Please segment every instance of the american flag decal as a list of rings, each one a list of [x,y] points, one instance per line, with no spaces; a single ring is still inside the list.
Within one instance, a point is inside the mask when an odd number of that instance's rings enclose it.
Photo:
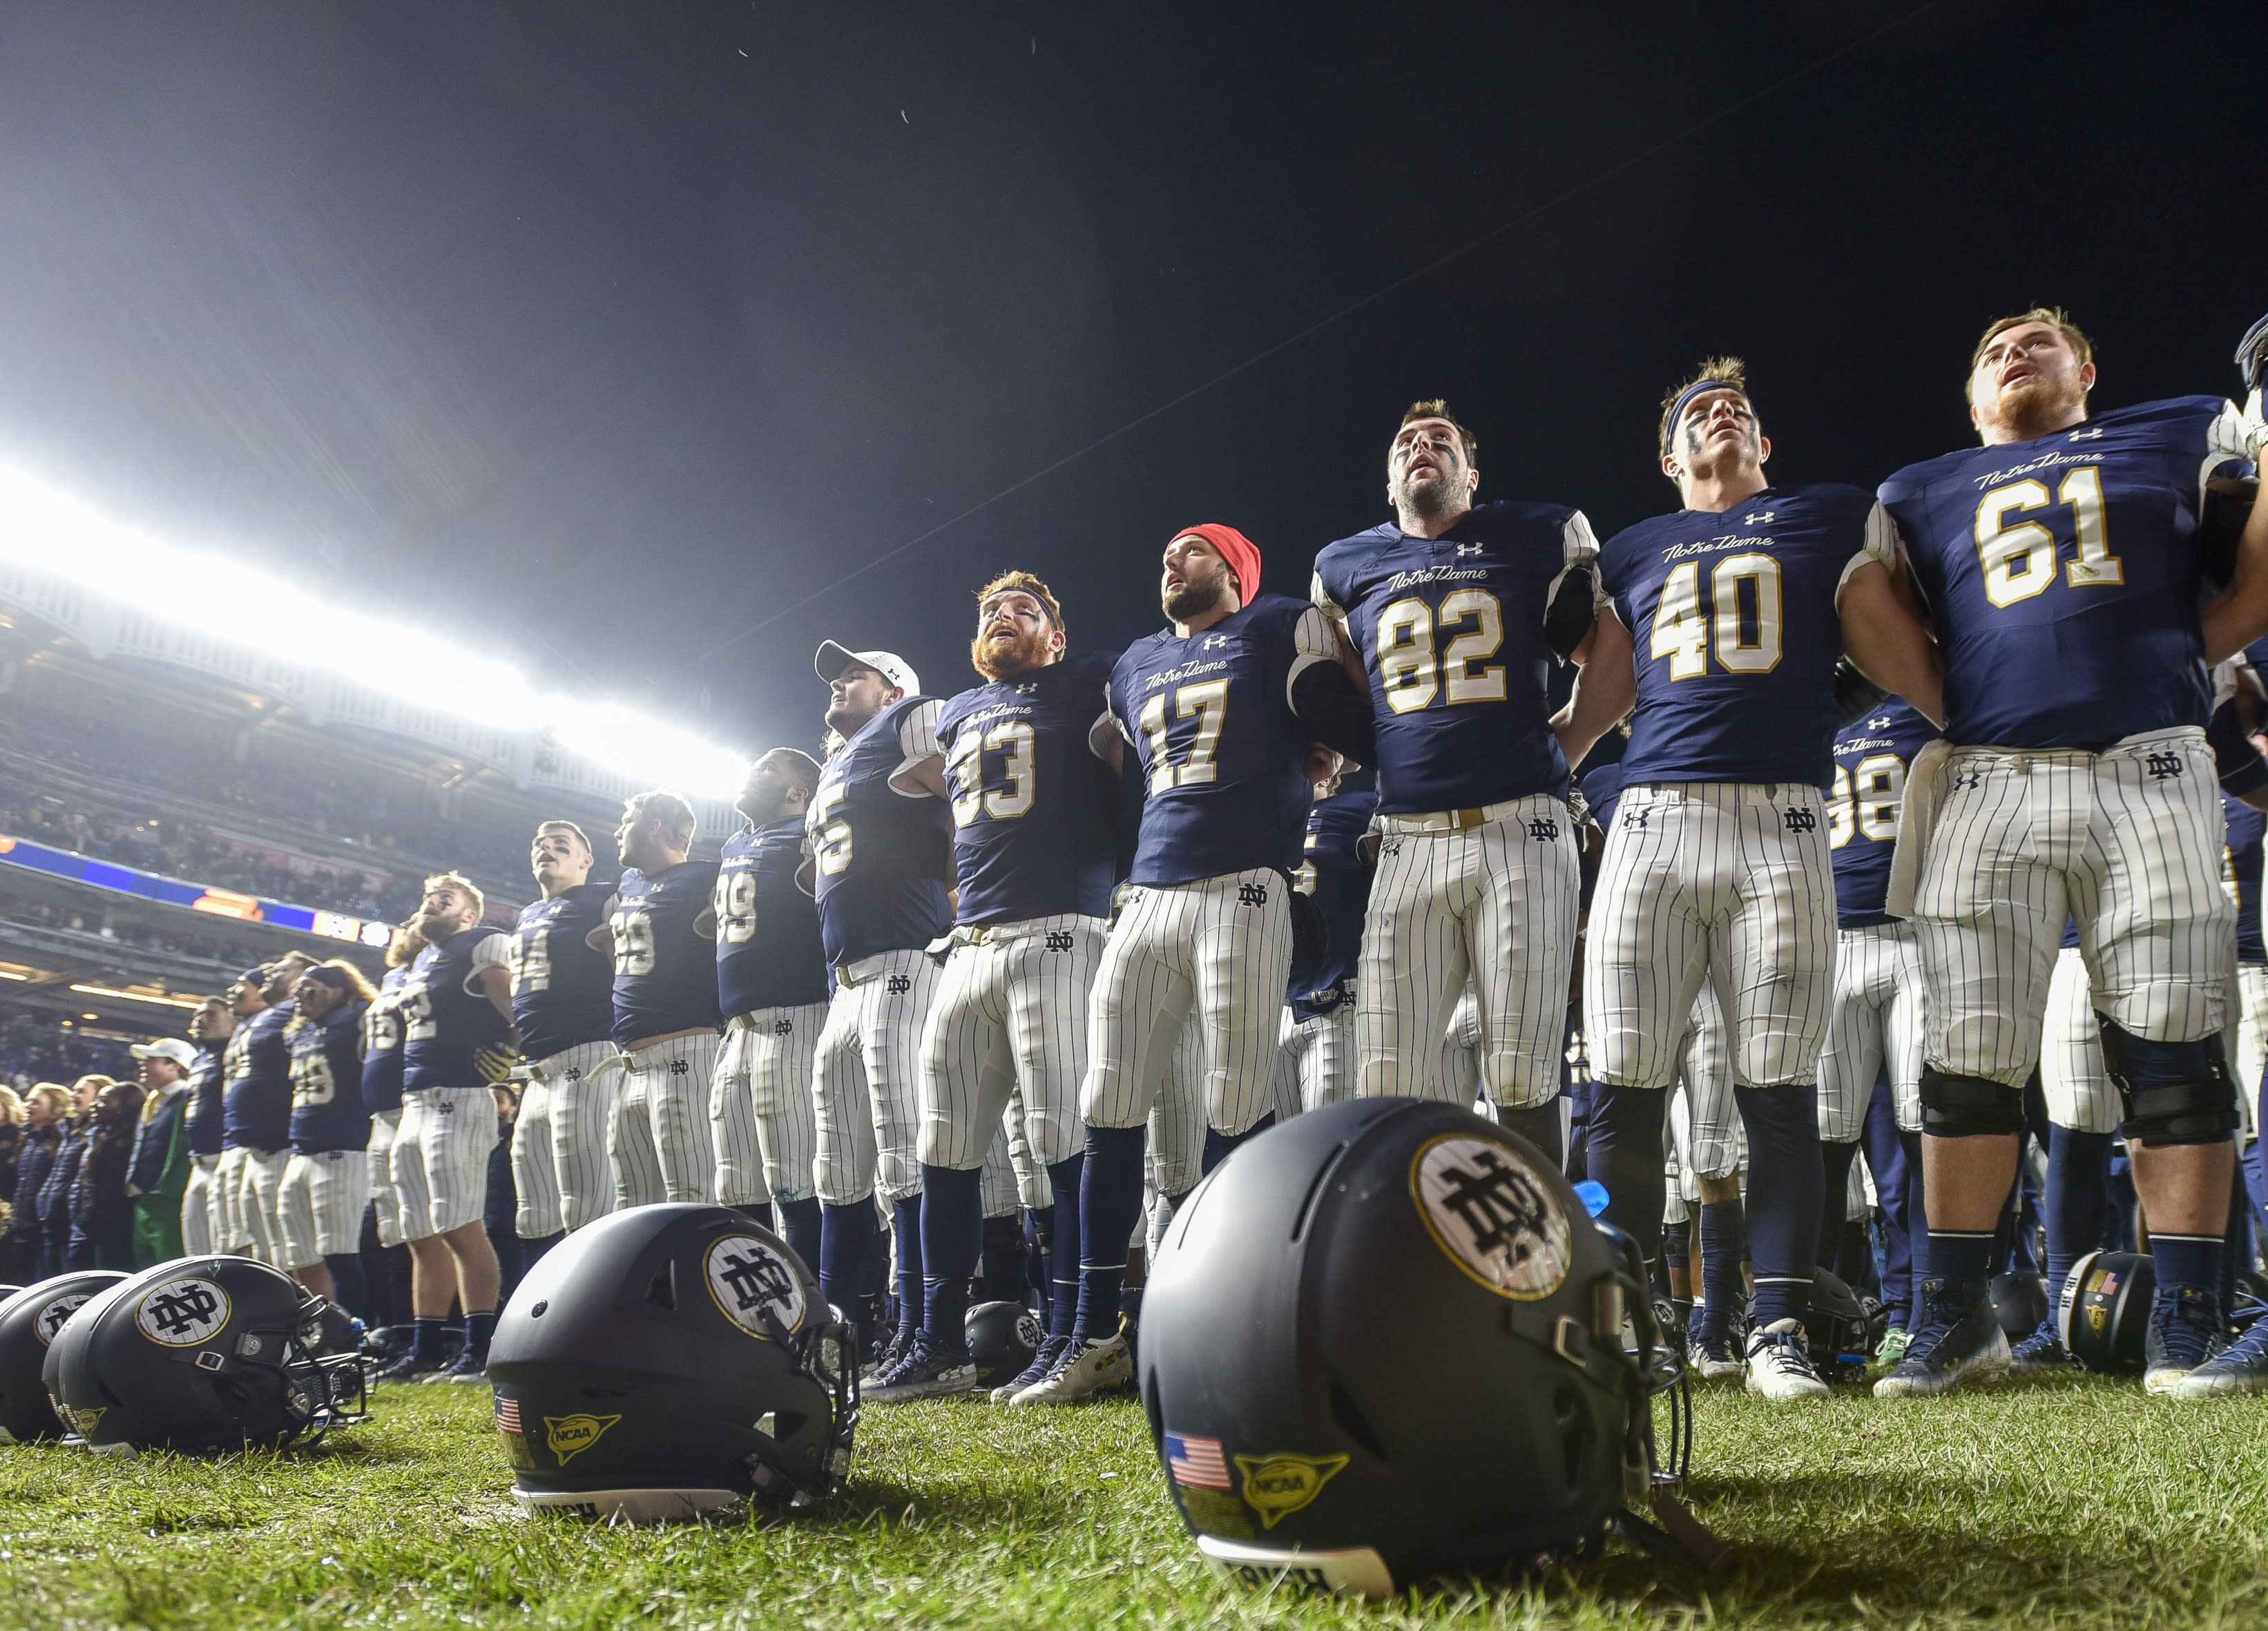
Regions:
[[[1167,1433],[1164,1437],[1167,1465],[1175,1482],[1182,1486],[1230,1491],[1233,1488],[1220,1440]]]
[[[518,1400],[497,1395],[495,1400],[495,1409],[498,1429],[502,1431],[517,1434],[523,1432]]]

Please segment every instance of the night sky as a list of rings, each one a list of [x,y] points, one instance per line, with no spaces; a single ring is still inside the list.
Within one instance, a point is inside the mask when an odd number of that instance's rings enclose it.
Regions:
[[[622,696],[751,748],[817,736],[817,639],[900,650],[939,694],[963,688],[977,584],[1014,565],[1056,585],[1076,644],[1116,646],[1156,627],[1157,553],[1177,526],[1227,520],[1262,545],[1268,588],[1302,594],[1318,547],[1385,518],[1383,450],[1407,401],[1443,394],[1479,437],[1482,494],[1579,503],[1602,535],[1675,504],[1651,448],[1660,391],[1709,351],[1744,353],[1781,480],[1876,481],[1967,439],[1962,375],[1984,320],[2036,302],[2065,304],[2098,343],[2097,407],[2235,386],[2228,353],[2267,303],[2258,6],[1950,4],[1263,5],[475,4],[55,3],[0,9],[0,457],[170,536],[211,544],[379,611],[434,620],[573,690]],[[845,577],[950,521],[877,570]]]

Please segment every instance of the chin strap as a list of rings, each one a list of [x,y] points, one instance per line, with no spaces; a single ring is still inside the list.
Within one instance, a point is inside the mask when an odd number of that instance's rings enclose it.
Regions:
[[[791,1334],[764,1304],[756,1311],[784,1353],[790,1355],[796,1369],[810,1376],[828,1394],[832,1421],[823,1445],[816,1477],[806,1482],[759,1451],[746,1458],[748,1470],[759,1493],[770,1495],[785,1493],[792,1505],[810,1505],[829,1495],[846,1480],[851,1462],[858,1409],[858,1342],[855,1329],[836,1308],[828,1307],[829,1319],[808,1326],[799,1336]]]

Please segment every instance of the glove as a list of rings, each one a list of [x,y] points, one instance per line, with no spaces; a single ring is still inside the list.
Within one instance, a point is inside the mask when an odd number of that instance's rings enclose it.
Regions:
[[[474,1064],[484,1084],[492,1086],[502,1083],[509,1077],[519,1062],[516,1050],[503,1044],[493,1044],[475,1051]]]
[[[1879,708],[1891,694],[1866,677],[1847,655],[1837,658],[1833,675],[1833,693],[1838,728],[1847,727]]]
[[[2196,536],[2201,571],[2210,588],[2218,591],[2233,579],[2238,548],[2257,496],[2259,485],[2257,480],[2216,478],[2207,482]]]

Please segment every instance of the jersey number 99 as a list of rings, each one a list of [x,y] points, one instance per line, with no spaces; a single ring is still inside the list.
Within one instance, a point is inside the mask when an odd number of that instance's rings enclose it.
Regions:
[[[740,870],[719,874],[711,899],[718,940],[727,944],[743,944],[754,937],[757,925],[757,877],[752,870]]]
[[[651,974],[655,965],[656,949],[651,919],[645,912],[622,907],[611,915],[610,926],[614,949],[615,971],[617,977],[635,977]]]

